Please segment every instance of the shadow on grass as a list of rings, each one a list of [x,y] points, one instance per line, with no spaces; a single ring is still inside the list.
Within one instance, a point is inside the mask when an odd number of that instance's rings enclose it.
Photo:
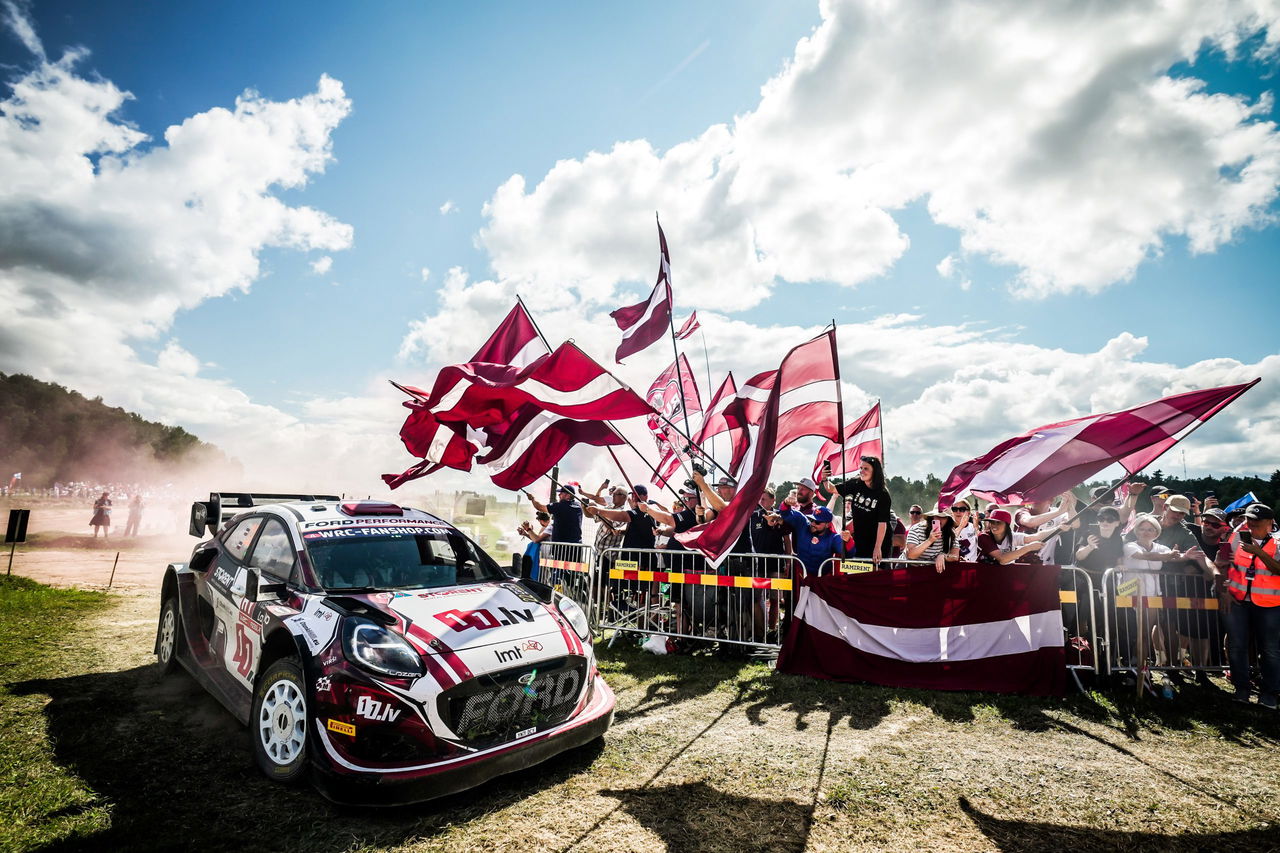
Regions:
[[[982,833],[999,849],[1011,851],[1043,851],[1100,850],[1207,851],[1228,850],[1232,851],[1275,850],[1277,845],[1277,830],[1273,827],[1222,833],[1195,834],[1191,833],[1165,834],[1151,832],[1108,830],[1026,821],[1003,820],[979,811],[964,797],[959,802],[960,807]]]
[[[600,643],[595,650],[600,666],[606,677],[617,674],[644,684],[644,692],[637,701],[625,690],[618,691],[619,702],[615,717],[615,724],[637,719],[707,695],[724,685],[736,684],[749,664],[746,660],[703,653],[688,655],[654,655],[629,645],[610,648]],[[767,671],[760,667],[760,674]]]
[[[601,795],[618,799],[621,808],[640,824],[660,837],[669,851],[715,850],[734,851],[802,851],[806,846],[811,810],[790,800],[746,797],[724,793],[703,782],[621,790],[601,790]]]
[[[43,848],[47,850],[84,850],[255,849],[329,851],[431,838],[448,828],[518,804],[524,798],[586,770],[602,751],[600,741],[463,793],[412,806],[373,810],[334,806],[309,787],[286,787],[269,781],[256,769],[247,731],[185,673],[163,678],[155,665],[123,671],[28,681],[7,685],[12,694],[44,694],[52,699],[44,709],[54,759],[85,782],[111,813],[111,828],[91,835],[73,836]]]

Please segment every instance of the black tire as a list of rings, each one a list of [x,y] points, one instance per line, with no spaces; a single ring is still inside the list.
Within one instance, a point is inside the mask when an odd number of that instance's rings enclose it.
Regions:
[[[308,740],[309,712],[308,693],[300,660],[295,655],[275,660],[259,678],[255,687],[249,727],[253,751],[258,766],[269,779],[286,784],[298,783],[305,775],[309,759]]]
[[[163,600],[157,631],[156,648],[157,659],[164,674],[170,674],[176,671],[179,665],[178,654],[185,640],[176,594],[172,594]]]

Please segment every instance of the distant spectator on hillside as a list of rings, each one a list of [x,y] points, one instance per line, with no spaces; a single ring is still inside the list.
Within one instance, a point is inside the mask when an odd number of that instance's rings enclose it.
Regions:
[[[142,495],[135,492],[128,505],[128,511],[126,527],[124,534],[125,537],[137,537],[140,523],[142,517],[143,505]]]
[[[104,491],[94,504],[94,512],[89,524],[94,528],[94,538],[97,539],[100,531],[104,539],[108,538],[111,521],[110,519],[112,503],[108,492]]]

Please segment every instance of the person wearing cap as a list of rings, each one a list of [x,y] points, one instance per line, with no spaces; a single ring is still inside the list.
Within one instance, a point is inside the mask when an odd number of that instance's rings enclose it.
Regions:
[[[945,511],[935,510],[924,514],[924,518],[910,528],[906,541],[905,557],[910,560],[934,560],[937,572],[943,572],[945,561],[959,559],[958,545],[955,534],[955,524],[952,515]]]
[[[1084,528],[1086,541],[1075,551],[1075,564],[1090,574],[1099,590],[1102,574],[1105,570],[1118,567],[1123,560],[1125,542],[1120,530],[1121,519],[1119,510],[1113,506],[1104,506],[1097,511],[1096,521]]]
[[[1183,495],[1170,495],[1165,498],[1163,511],[1160,515],[1161,529],[1156,541],[1172,550],[1184,553],[1187,557],[1182,561],[1170,561],[1163,564],[1164,575],[1161,579],[1162,595],[1178,598],[1207,599],[1213,596],[1211,582],[1215,572],[1205,553],[1199,546],[1199,539],[1186,519],[1192,511],[1191,501]],[[1163,620],[1178,637],[1178,650],[1188,648],[1192,664],[1197,667],[1207,666],[1209,662],[1210,639],[1219,632],[1216,615],[1208,611],[1179,608],[1162,611]]]
[[[858,477],[833,485],[829,477],[824,482],[824,487],[853,500],[849,501],[855,557],[867,559],[878,565],[881,559],[889,557],[892,551],[892,537],[889,532],[892,500],[885,485],[883,470],[880,460],[873,456],[863,456],[860,462]]]
[[[1052,528],[1032,534],[1023,533],[1015,530],[1012,514],[1005,508],[998,508],[987,513],[983,531],[978,538],[978,562],[1005,565],[1016,562],[1025,563],[1033,562],[1039,558],[1027,559],[1039,551],[1043,540],[1054,533],[1057,528]]]
[[[598,555],[608,549],[617,547],[621,543],[626,525],[626,519],[620,519],[613,515],[603,515],[605,510],[613,510],[625,513],[629,491],[624,486],[618,485],[609,490],[611,505],[607,508],[600,505],[600,501],[594,504],[584,502],[584,516],[596,519],[597,525],[594,546]]]
[[[552,519],[550,542],[559,543],[581,544],[582,521],[584,513],[582,505],[576,498],[576,491],[572,483],[561,483],[557,490],[557,501],[544,505],[525,489],[524,493],[535,510],[549,513]]]
[[[803,514],[811,515],[816,505],[817,484],[811,477],[803,477],[797,483],[795,488],[797,501],[794,508]]]
[[[1280,687],[1280,556],[1274,534],[1275,514],[1271,507],[1255,502],[1244,511],[1244,525],[1232,533],[1232,560],[1228,568],[1226,588],[1233,600],[1227,615],[1229,665],[1236,701],[1248,702],[1251,693],[1249,647],[1251,636],[1261,657],[1262,688],[1258,704],[1276,710]]]
[[[815,507],[812,514],[806,515],[785,504],[780,513],[783,520],[792,530],[795,553],[804,565],[807,576],[821,576],[824,562],[830,558],[844,556],[845,552],[842,536],[833,529],[834,516],[830,509],[824,506]]]

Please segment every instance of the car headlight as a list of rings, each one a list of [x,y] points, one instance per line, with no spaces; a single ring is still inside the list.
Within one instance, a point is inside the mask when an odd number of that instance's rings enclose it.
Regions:
[[[578,604],[568,597],[560,596],[558,600],[558,606],[561,613],[570,623],[579,637],[583,640],[587,640],[590,635],[590,627],[587,617]]]
[[[343,646],[346,657],[353,663],[377,673],[398,677],[415,677],[425,674],[425,667],[419,654],[403,637],[381,625],[370,621],[356,618],[347,618],[343,631]]]

